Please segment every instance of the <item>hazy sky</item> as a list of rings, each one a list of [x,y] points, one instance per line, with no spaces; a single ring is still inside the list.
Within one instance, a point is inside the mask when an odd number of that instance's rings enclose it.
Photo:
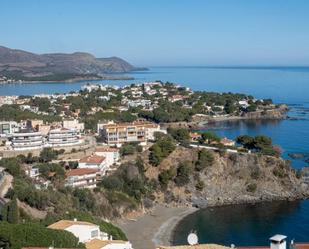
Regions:
[[[84,51],[92,53],[98,57],[119,56],[136,65],[142,66],[163,65],[309,65],[309,0],[185,0],[51,0],[0,0],[0,45],[12,48],[17,48],[39,53]]]

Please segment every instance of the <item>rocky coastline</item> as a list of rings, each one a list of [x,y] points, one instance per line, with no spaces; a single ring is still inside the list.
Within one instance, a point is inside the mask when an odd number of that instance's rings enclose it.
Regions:
[[[282,120],[287,118],[286,114],[289,110],[288,106],[284,104],[272,109],[265,111],[259,111],[244,113],[237,115],[228,115],[214,116],[204,115],[194,116],[190,122],[184,122],[186,121],[181,122],[163,123],[162,125],[163,127],[178,128],[198,129],[207,126],[207,124],[222,122],[226,122],[244,120]]]

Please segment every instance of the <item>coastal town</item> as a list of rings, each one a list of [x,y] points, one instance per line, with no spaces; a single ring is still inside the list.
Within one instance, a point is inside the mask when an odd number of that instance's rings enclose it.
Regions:
[[[47,224],[37,229],[48,234],[49,228],[73,233],[74,243],[65,242],[61,236],[58,243],[65,243],[79,247],[80,243],[88,249],[130,249],[139,243],[134,237],[130,243],[121,229],[111,224],[110,219],[130,234],[126,226],[135,213],[152,213],[156,205],[166,205],[170,207],[189,207],[200,208],[217,205],[224,205],[236,202],[258,201],[270,198],[287,198],[294,199],[303,198],[307,193],[303,187],[295,192],[287,192],[283,195],[281,189],[286,187],[278,182],[278,191],[266,196],[262,186],[278,178],[290,177],[289,184],[299,185],[304,183],[305,172],[292,172],[280,158],[280,149],[266,136],[240,136],[234,141],[211,132],[199,130],[205,123],[232,119],[280,119],[284,117],[286,106],[273,104],[271,100],[261,100],[242,94],[195,92],[188,88],[175,84],[157,81],[120,87],[111,85],[93,84],[85,84],[79,92],[73,92],[62,94],[42,94],[31,96],[0,96],[0,103],[0,156],[1,176],[0,189],[3,214],[4,220],[12,224],[11,230],[21,220],[34,221],[43,220]],[[208,177],[215,173],[218,166],[210,166],[220,161],[223,167],[227,167],[227,160],[240,161],[234,157],[245,158],[250,165],[251,158],[259,154],[265,157],[260,170],[248,173],[251,180],[245,180],[243,197],[230,189],[218,199],[207,190],[216,187]],[[260,181],[264,167],[273,167],[273,176],[264,183]],[[49,246],[50,239],[42,243],[38,241],[28,246]],[[214,173],[201,175],[206,170]],[[122,222],[115,221],[122,217]],[[248,200],[248,192],[251,196]]]

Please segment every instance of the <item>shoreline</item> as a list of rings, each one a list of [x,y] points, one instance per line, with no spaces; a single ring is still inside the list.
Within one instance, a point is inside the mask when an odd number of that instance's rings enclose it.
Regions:
[[[133,77],[105,77],[101,78],[77,78],[62,80],[53,80],[29,81],[23,81],[5,82],[1,82],[0,85],[7,85],[24,84],[33,84],[52,83],[74,83],[84,81],[92,81],[109,80],[113,81],[130,80],[135,80],[135,78]]]
[[[172,235],[175,228],[180,221],[186,216],[199,210],[198,208],[188,207],[169,207],[161,205],[156,205],[151,212],[149,212],[139,215],[134,219],[130,219],[126,218],[118,220],[116,223],[126,234],[129,240],[132,244],[135,249],[153,249],[160,245],[164,245],[165,246],[170,245]]]

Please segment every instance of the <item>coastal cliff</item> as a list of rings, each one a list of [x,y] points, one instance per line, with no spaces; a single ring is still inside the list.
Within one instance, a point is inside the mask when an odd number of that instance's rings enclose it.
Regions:
[[[279,158],[269,156],[254,154],[208,152],[213,156],[213,162],[202,170],[197,172],[193,168],[198,159],[199,149],[191,148],[177,147],[177,149],[173,152],[156,168],[149,166],[145,174],[150,178],[156,178],[163,170],[167,170],[175,168],[180,164],[186,162],[191,168],[188,181],[183,186],[179,186],[176,181],[171,180],[163,190],[156,192],[156,202],[165,204],[169,206],[194,206],[202,208],[209,206],[214,206],[231,204],[250,203],[263,201],[304,199],[309,196],[309,190],[308,186],[296,172],[290,168],[289,162]]]

